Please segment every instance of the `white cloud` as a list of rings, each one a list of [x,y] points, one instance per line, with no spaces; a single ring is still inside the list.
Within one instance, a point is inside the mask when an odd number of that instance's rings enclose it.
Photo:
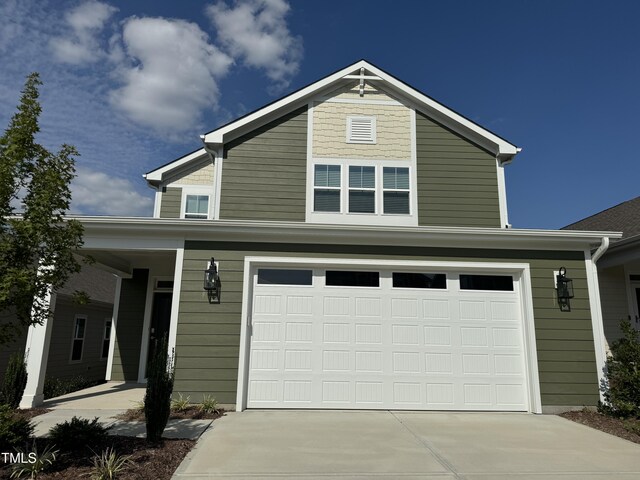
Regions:
[[[218,80],[226,74],[233,60],[210,42],[206,33],[193,23],[176,19],[131,17],[124,23],[121,41],[125,58],[131,64],[118,69],[117,76],[125,84],[111,93],[111,103],[138,123],[152,127],[161,132],[182,133],[198,127],[205,109],[215,109],[219,97]]]
[[[287,26],[285,18],[290,8],[286,0],[247,0],[237,1],[231,8],[223,0],[206,8],[206,13],[217,30],[218,39],[231,55],[241,58],[247,66],[264,69],[268,77],[278,90],[288,86],[291,77],[297,73],[303,53],[302,40],[300,36],[292,36]]]
[[[143,195],[136,191],[136,187],[131,181],[121,178],[115,177],[84,167],[77,167],[77,176],[71,184],[72,196],[71,213],[107,215],[136,216],[152,216],[153,200],[149,197]]]
[[[107,53],[100,47],[98,38],[108,20],[118,9],[108,4],[95,0],[88,0],[65,14],[65,31],[62,35],[51,38],[49,44],[56,58],[62,62],[76,65],[95,62],[103,58]]]

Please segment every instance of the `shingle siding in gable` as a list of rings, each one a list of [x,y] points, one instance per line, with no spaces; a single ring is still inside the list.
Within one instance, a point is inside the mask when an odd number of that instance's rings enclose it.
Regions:
[[[182,189],[173,187],[167,187],[166,191],[162,192],[160,210],[160,218],[180,218],[181,207]]]
[[[227,145],[225,152],[221,184],[220,219],[232,219],[291,221],[305,222],[307,141],[307,107],[305,106],[247,134]]]
[[[500,227],[500,215],[496,163],[495,157],[420,113],[416,111],[417,174],[419,225],[426,226]]]

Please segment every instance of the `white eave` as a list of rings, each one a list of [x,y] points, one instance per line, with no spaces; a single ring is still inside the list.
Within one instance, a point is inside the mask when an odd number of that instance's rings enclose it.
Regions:
[[[393,246],[498,249],[577,250],[594,248],[600,245],[604,236],[614,239],[622,237],[620,232],[593,232],[587,231],[446,227],[390,227],[296,223],[289,222],[189,220],[130,217],[106,217],[68,216],[80,221],[85,229],[85,248],[92,248],[96,239],[118,239],[120,245],[125,249],[129,238],[142,249],[149,248],[158,240],[240,241],[249,242]]]
[[[157,187],[164,180],[165,174],[199,159],[207,155],[205,148],[201,148],[147,173],[142,175],[149,184]]]
[[[401,81],[363,59],[343,69],[237,120],[201,136],[205,145],[219,146],[253,129],[303,105],[320,92],[343,80],[351,81],[359,77],[356,73],[363,69],[368,73],[363,78],[372,82],[380,81],[384,83],[384,89],[389,90],[415,105],[417,109],[493,153],[501,161],[508,163],[520,151],[518,147],[505,140]]]

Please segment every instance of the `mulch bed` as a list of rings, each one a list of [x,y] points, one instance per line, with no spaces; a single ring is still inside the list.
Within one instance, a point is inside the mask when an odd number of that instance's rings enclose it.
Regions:
[[[203,419],[214,420],[224,415],[224,410],[221,409],[214,413],[204,413],[198,406],[194,405],[187,408],[181,411],[172,411],[170,415],[170,419]],[[141,410],[135,409],[131,409],[115,417],[120,420],[129,421],[145,421],[144,412]]]
[[[31,419],[37,416],[47,413],[51,411],[51,409],[41,408],[39,408],[35,407],[37,408],[24,409],[20,409],[16,410],[16,413],[22,417],[27,419]]]
[[[560,415],[565,418],[588,426],[625,439],[635,443],[640,443],[640,435],[629,430],[625,425],[629,425],[633,421],[640,432],[640,420],[624,420],[603,415],[597,412],[586,410],[579,411],[567,412]]]
[[[195,441],[180,439],[164,439],[161,444],[154,446],[147,443],[146,439],[120,436],[109,436],[107,447],[112,446],[120,455],[131,455],[132,464],[118,476],[118,479],[145,480],[169,480],[186,455],[195,446]],[[90,478],[92,470],[92,454],[89,450],[86,454],[59,456],[52,466],[39,475],[37,479],[46,480],[75,480],[83,478]],[[0,469],[0,479],[9,478],[10,470],[6,467]],[[39,450],[45,446],[44,440],[39,440]]]

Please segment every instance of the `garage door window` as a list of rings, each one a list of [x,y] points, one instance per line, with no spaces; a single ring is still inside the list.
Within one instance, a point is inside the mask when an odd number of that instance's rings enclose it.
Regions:
[[[491,275],[474,275],[460,274],[460,286],[461,290],[477,290],[500,291],[513,291],[513,279],[511,276]]]
[[[312,270],[286,269],[258,269],[258,276],[257,283],[261,285],[312,285]]]
[[[425,273],[403,272],[393,272],[393,288],[409,288],[432,289],[446,289],[446,274]]]
[[[379,287],[379,272],[355,271],[326,271],[326,286],[340,286],[363,287]]]

